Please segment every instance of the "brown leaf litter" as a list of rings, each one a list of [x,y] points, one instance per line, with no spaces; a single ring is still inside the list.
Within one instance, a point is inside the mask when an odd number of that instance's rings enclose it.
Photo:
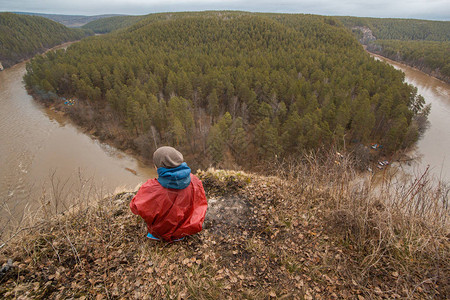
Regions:
[[[382,269],[369,282],[357,282],[358,274],[349,274],[358,268],[360,258],[327,229],[324,213],[317,207],[303,205],[313,194],[293,191],[289,183],[277,178],[220,170],[197,172],[204,184],[210,202],[203,231],[182,241],[170,244],[150,241],[145,236],[145,223],[129,211],[128,204],[135,193],[123,193],[101,201],[91,207],[56,218],[37,228],[5,247],[0,254],[0,261],[6,269],[0,275],[0,298],[65,299],[69,298],[86,299],[235,299],[239,298],[252,299],[335,299],[348,298],[357,299],[388,298],[444,298],[448,297],[448,286],[433,286],[433,282],[421,282],[420,274],[415,278],[402,278],[402,270],[386,272]]]

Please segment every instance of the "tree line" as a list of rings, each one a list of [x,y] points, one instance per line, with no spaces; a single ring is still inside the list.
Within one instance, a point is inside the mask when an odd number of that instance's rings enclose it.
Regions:
[[[388,152],[410,145],[417,139],[418,131],[414,119],[422,113],[424,100],[412,86],[405,84],[402,73],[369,57],[350,33],[332,18],[316,16],[267,14],[256,15],[220,12],[169,14],[155,21],[151,16],[126,29],[102,36],[87,38],[63,51],[54,52],[33,59],[27,66],[26,83],[30,90],[42,98],[56,102],[62,97],[76,97],[80,103],[67,109],[70,115],[84,125],[94,126],[107,139],[116,140],[117,144],[136,149],[144,156],[149,156],[156,147],[165,144],[174,145],[204,164],[214,163],[219,165],[225,161],[243,165],[257,163],[263,160],[300,154],[304,151],[324,147],[373,142],[383,143]]]

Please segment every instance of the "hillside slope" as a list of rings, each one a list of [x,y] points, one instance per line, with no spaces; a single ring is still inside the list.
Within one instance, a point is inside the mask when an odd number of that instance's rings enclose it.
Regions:
[[[58,23],[42,17],[23,15],[19,15],[11,13],[0,13],[0,63],[6,68],[31,57],[50,48],[65,42],[78,40],[89,34],[89,31],[78,29],[70,29]]]
[[[73,15],[51,14],[35,13],[25,12],[15,12],[13,13],[25,15],[38,16],[46,18],[62,24],[68,27],[80,27],[90,22],[101,19],[110,17],[119,16],[115,14],[99,15],[88,16],[82,15]]]
[[[447,276],[450,270],[450,245],[447,237],[448,223],[442,223],[449,211],[436,213],[437,201],[431,201],[427,211],[414,210],[412,204],[421,198],[416,193],[427,190],[426,180],[419,182],[423,189],[418,190],[412,185],[398,190],[396,196],[378,188],[375,199],[368,189],[349,185],[354,176],[345,161],[337,166],[331,158],[328,166],[305,165],[296,169],[278,169],[283,179],[223,170],[199,172],[207,193],[209,204],[203,232],[177,243],[169,244],[149,241],[146,237],[145,225],[140,218],[131,214],[128,205],[134,193],[123,193],[86,207],[82,205],[79,209],[27,229],[21,237],[0,250],[0,262],[3,266],[0,276],[0,296],[6,299],[28,297],[40,299],[77,298],[93,298],[210,299],[262,299],[266,298],[309,299],[383,299],[387,298],[432,299],[447,299],[450,295],[450,284]],[[413,188],[414,194],[408,194],[408,188]],[[46,209],[47,215],[52,210],[50,205]]]
[[[82,28],[94,31],[96,33],[101,34],[108,33],[113,31],[131,26],[143,19],[146,16],[111,16],[113,17],[104,18],[92,21],[82,26]]]

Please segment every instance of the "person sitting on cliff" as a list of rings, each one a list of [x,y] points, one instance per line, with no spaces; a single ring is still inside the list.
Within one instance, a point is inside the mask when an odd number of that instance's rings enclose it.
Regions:
[[[207,201],[202,183],[195,175],[191,174],[191,170],[183,160],[183,155],[173,147],[164,146],[157,149],[153,155],[153,161],[158,174],[158,179],[150,179],[142,185],[135,196],[130,203],[130,208],[133,213],[142,217],[147,225],[148,232],[147,237],[153,240],[161,240],[169,242],[182,239],[186,236],[194,234],[201,231],[207,208]]]

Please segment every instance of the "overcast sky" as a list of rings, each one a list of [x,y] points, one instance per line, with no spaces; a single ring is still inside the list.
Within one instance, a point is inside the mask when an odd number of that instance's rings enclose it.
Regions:
[[[44,13],[94,15],[103,14],[127,14],[142,15],[157,12],[180,11],[225,10],[238,10],[260,12],[307,13],[326,15],[339,15],[407,18],[415,18],[437,20],[450,20],[450,0],[326,0],[279,0],[271,1],[263,0],[259,1],[255,0],[164,0],[73,0],[69,1],[63,0],[0,0],[0,11],[16,11]]]

